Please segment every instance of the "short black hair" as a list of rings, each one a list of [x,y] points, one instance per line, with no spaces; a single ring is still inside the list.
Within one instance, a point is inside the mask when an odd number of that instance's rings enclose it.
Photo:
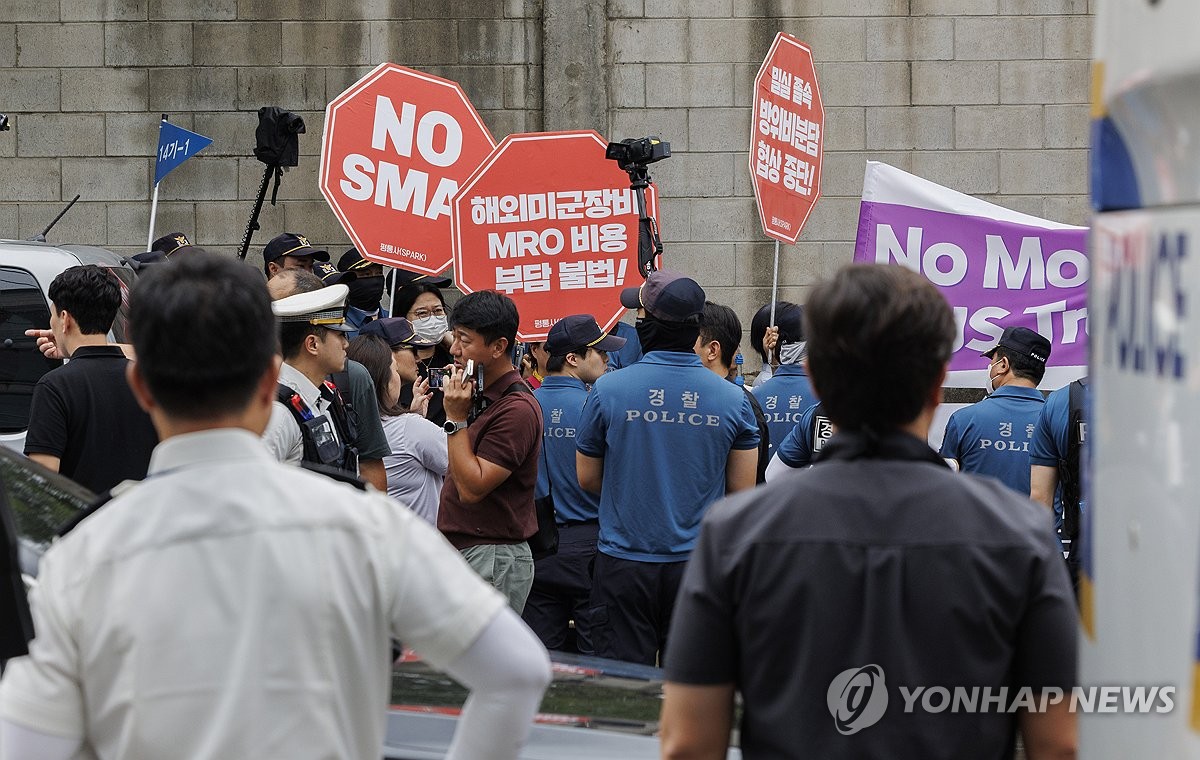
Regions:
[[[544,368],[546,372],[555,373],[562,372],[566,364],[566,354],[562,355],[558,355],[548,354],[547,362],[547,366]],[[574,354],[581,360],[585,359],[590,351],[595,350],[591,347],[585,346],[580,349],[568,352],[568,354]]]
[[[47,292],[57,312],[67,311],[77,323],[82,334],[94,335],[107,333],[111,328],[121,303],[120,286],[115,276],[106,269],[96,265],[81,265],[68,268],[54,278]]]
[[[730,307],[706,301],[701,316],[699,328],[700,339],[705,344],[715,340],[720,345],[722,362],[726,366],[731,366],[740,343],[742,332],[741,323],[735,312]]]
[[[300,321],[279,322],[279,332],[280,352],[285,359],[296,357],[308,335],[316,335],[319,339],[324,340],[328,331],[327,328]],[[291,274],[280,273],[276,277],[290,277],[295,282],[287,296],[317,291],[323,289],[325,285],[318,276],[305,270],[294,269],[283,272],[295,272]]]
[[[764,339],[766,331],[770,325],[771,317],[771,303],[768,302],[758,309],[752,318],[750,329],[750,346],[761,357],[762,363],[766,363],[768,359],[764,345]],[[800,309],[799,305],[786,301],[776,301],[776,324],[780,324],[779,315],[789,309]],[[804,339],[801,337],[793,337],[789,342]]]
[[[396,291],[394,301],[390,312],[393,316],[406,317],[419,297],[424,293],[433,293],[441,302],[444,309],[446,305],[445,297],[440,288],[428,283],[411,283],[400,288]]]
[[[1025,355],[1016,354],[1003,346],[999,346],[993,355],[993,359],[998,355],[1007,358],[1015,376],[1032,382],[1036,385],[1040,384],[1044,376],[1046,369],[1045,363],[1037,361]]]
[[[845,266],[830,279],[814,286],[806,302],[805,313],[809,373],[814,389],[831,421],[844,430],[868,429],[881,433],[908,424],[919,416],[949,361],[957,331],[952,310],[938,290],[927,280],[903,266],[858,264]]]
[[[170,416],[192,420],[210,419],[246,409],[263,374],[272,368],[276,349],[275,324],[267,291],[260,275],[252,267],[213,253],[192,252],[166,266],[149,268],[138,280],[131,295],[131,322],[138,369],[156,403]]]
[[[494,290],[484,290],[471,293],[463,297],[456,305],[449,323],[450,327],[462,326],[477,332],[489,344],[500,338],[507,338],[509,348],[514,345],[519,324],[519,314],[515,303],[508,297]]]

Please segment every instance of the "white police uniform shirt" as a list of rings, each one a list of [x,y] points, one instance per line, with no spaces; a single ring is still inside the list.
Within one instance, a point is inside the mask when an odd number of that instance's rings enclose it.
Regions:
[[[37,633],[29,656],[12,660],[0,683],[0,719],[54,736],[86,737],[85,751],[112,758],[379,758],[384,735],[393,636],[439,668],[461,657],[506,603],[427,523],[383,494],[361,492],[327,478],[273,462],[260,441],[245,430],[225,429],[182,435],[164,441],[153,452],[148,479],[115,498],[49,549],[43,558],[33,609]]]
[[[292,413],[277,400],[273,405],[270,420],[263,436],[263,441],[278,461],[298,466],[303,459],[303,440],[301,430]],[[316,386],[301,372],[285,362],[280,367],[279,382],[297,393],[315,416],[324,414],[329,421],[329,426],[335,439],[340,442],[336,427],[332,421],[331,403],[321,394],[320,389]]]

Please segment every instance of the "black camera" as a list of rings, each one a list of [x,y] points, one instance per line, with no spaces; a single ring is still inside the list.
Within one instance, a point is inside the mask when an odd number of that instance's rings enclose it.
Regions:
[[[262,107],[258,111],[259,122],[256,132],[256,146],[253,153],[261,162],[270,166],[278,166],[293,167],[298,165],[298,135],[305,133],[305,125],[302,117],[294,113],[275,107]]]
[[[644,166],[670,157],[671,153],[670,143],[666,142],[655,136],[626,139],[620,142],[610,142],[606,149],[606,158],[617,162],[620,169],[627,171],[632,167]]]

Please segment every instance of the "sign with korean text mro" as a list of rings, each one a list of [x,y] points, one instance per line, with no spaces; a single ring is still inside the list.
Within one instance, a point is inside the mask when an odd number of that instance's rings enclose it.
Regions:
[[[981,387],[986,383],[989,359],[979,355],[995,346],[1005,327],[1024,326],[1041,334],[1052,342],[1045,376],[1039,388],[1053,390],[1087,373],[1087,283],[1090,271],[1086,228],[1071,226],[1015,212],[957,192],[881,163],[867,162],[854,262],[903,265],[918,272],[937,286],[955,312],[957,334],[946,387]]]
[[[453,233],[455,283],[464,293],[492,289],[508,294],[516,303],[521,317],[518,335],[521,340],[543,340],[554,323],[567,315],[588,313],[607,331],[625,311],[618,300],[622,288],[642,283],[638,271],[638,208],[628,175],[605,157],[606,141],[593,131],[514,134],[505,139],[466,182],[454,200]],[[657,216],[657,196],[653,185],[645,192],[649,214]]]
[[[793,36],[782,32],[777,35],[755,80],[749,160],[750,170],[762,225],[766,235],[782,242],[795,244],[819,195],[824,135],[824,111],[815,71],[811,50]]]
[[[496,146],[491,136],[458,83],[385,62],[335,98],[327,107],[319,175],[319,188],[359,252],[372,261],[427,274],[437,274],[451,265],[451,202],[460,185]]]

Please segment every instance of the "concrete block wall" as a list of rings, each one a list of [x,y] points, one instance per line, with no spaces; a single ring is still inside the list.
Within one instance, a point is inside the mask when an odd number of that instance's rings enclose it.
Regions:
[[[12,130],[0,133],[0,160],[6,180],[0,184],[0,237],[27,238],[39,232],[77,192],[83,197],[50,234],[51,241],[97,244],[125,254],[144,251],[148,228],[153,161],[161,112],[175,123],[213,138],[214,144],[169,175],[160,186],[157,234],[181,230],[202,246],[232,255],[241,241],[264,168],[252,155],[258,107],[276,105],[303,115],[308,131],[300,137],[301,164],[284,176],[277,206],[264,205],[248,259],[261,263],[261,246],[283,230],[303,232],[338,256],[350,243],[316,186],[325,104],[377,64],[388,60],[459,81],[497,140],[510,133],[542,129],[541,0],[117,0],[0,0],[0,110],[12,118]]]
[[[27,237],[39,231],[76,192],[84,197],[51,236],[52,240],[101,244],[126,254],[143,250],[158,114],[215,139],[212,146],[169,176],[161,186],[158,231],[183,230],[203,246],[232,253],[241,238],[264,167],[251,156],[258,106],[279,105],[306,117],[300,166],[284,177],[278,207],[265,206],[251,256],[277,231],[298,230],[338,254],[349,242],[315,186],[324,104],[379,62],[390,60],[460,81],[498,140],[511,132],[594,127],[616,139],[656,134],[672,142],[675,156],[652,167],[662,198],[662,225],[669,265],[696,275],[714,299],[734,306],[747,326],[755,308],[769,299],[773,243],[761,233],[747,167],[752,83],[776,31],[792,32],[813,47],[826,110],[823,195],[797,245],[783,247],[781,297],[802,302],[812,281],[850,260],[865,161],[880,160],[1010,208],[1071,223],[1086,223],[1087,75],[1092,22],[1088,0],[56,0],[0,0],[0,111],[13,115],[14,130],[0,134],[0,237]]]
[[[751,92],[756,72],[777,31],[791,32],[814,50],[826,116],[822,195],[797,245],[781,248],[780,297],[801,303],[811,282],[850,261],[866,160],[879,160],[1000,205],[1069,223],[1087,224],[1088,67],[1092,22],[1087,0],[1028,2],[1009,0],[707,1],[609,0],[610,132],[614,139],[655,133],[672,142],[674,157],[651,168],[664,200],[662,226],[670,265],[694,273],[713,299],[736,308],[746,328],[755,309],[770,299],[774,245],[761,231],[751,187],[748,160]],[[746,345],[748,366],[757,366]]]

